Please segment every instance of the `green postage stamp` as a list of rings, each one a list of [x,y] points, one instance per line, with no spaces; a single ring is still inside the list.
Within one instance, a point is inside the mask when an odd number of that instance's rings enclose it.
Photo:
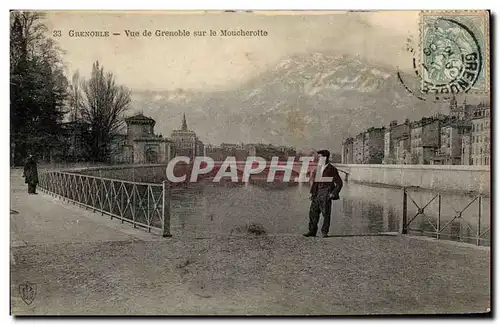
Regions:
[[[460,93],[483,94],[488,93],[489,89],[489,11],[422,11],[420,15],[420,59],[421,91],[426,94],[446,95],[452,93]]]

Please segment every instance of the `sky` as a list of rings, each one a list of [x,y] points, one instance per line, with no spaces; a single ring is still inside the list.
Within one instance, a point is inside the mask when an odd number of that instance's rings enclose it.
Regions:
[[[227,13],[221,12],[127,12],[58,11],[47,12],[46,23],[50,35],[60,29],[61,35],[56,41],[65,52],[63,56],[69,77],[77,70],[84,76],[88,76],[94,61],[99,60],[105,69],[114,72],[118,82],[134,90],[169,90],[184,89],[206,91],[226,90],[236,86],[276,65],[279,61],[290,55],[317,52],[331,52],[356,56],[382,65],[411,71],[411,55],[404,50],[406,40],[409,36],[418,37],[418,11],[366,12],[306,12],[302,11],[284,12]],[[154,37],[155,30],[171,31],[182,30],[196,31],[229,29],[260,30],[266,31],[268,35],[260,37],[193,37]],[[70,31],[106,31],[122,34],[105,38],[80,38],[68,36]],[[126,37],[125,29],[140,32],[140,37]],[[149,30],[154,34],[150,37],[142,36],[143,30]]]

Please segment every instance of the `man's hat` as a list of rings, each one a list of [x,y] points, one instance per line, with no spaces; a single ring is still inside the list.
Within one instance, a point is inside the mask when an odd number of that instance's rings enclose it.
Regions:
[[[317,151],[318,154],[325,157],[329,158],[330,156],[330,152],[327,150],[321,150]]]

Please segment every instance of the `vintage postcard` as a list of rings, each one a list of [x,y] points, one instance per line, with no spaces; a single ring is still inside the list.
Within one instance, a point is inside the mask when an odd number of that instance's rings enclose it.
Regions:
[[[11,315],[234,315],[361,315],[491,313],[491,189],[490,12],[479,11],[27,11],[10,11],[10,273]]]

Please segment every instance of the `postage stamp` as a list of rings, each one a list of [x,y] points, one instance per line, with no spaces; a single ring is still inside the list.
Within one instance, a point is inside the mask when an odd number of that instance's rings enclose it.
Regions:
[[[426,94],[448,94],[453,93],[486,94],[489,90],[489,11],[421,11],[420,16],[420,45],[419,49],[420,59],[421,91]]]

